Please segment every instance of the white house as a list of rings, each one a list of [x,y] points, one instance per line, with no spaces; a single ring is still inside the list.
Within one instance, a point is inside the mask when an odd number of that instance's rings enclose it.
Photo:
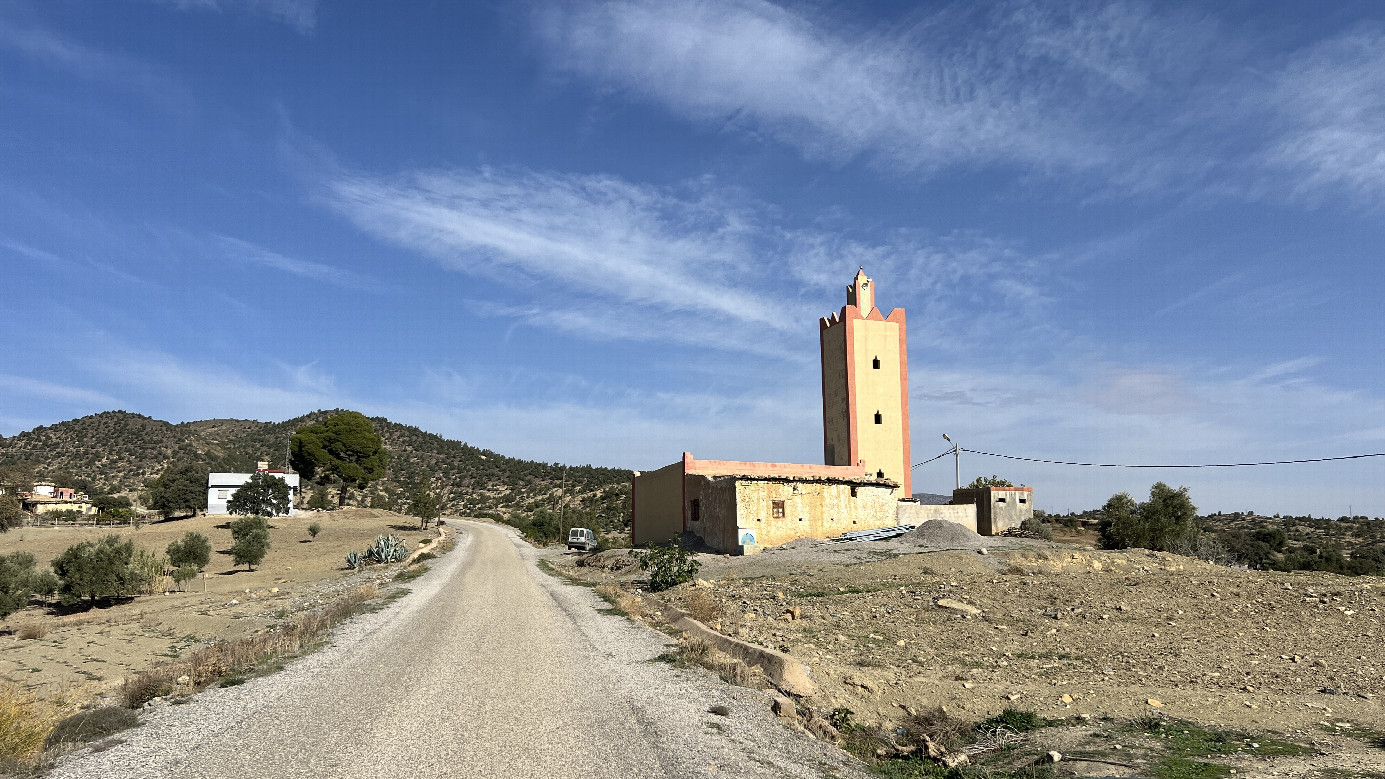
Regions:
[[[253,474],[247,473],[210,473],[208,477],[207,515],[228,514],[227,503],[236,490],[250,479]],[[269,469],[267,462],[259,462],[257,472],[271,474],[284,480],[289,488],[290,494],[290,503],[289,516],[296,516],[298,512],[294,505],[300,493],[300,476],[295,473]]]

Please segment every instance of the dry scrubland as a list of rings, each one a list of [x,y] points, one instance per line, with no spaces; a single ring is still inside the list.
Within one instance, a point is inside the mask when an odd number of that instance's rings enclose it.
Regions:
[[[1211,774],[1157,769],[1156,776],[1222,776],[1234,766],[1244,775],[1385,776],[1385,578],[1241,571],[1145,550],[1109,551],[1032,540],[984,539],[967,533],[940,543],[894,542],[832,545],[802,541],[753,557],[700,556],[699,580],[658,595],[729,635],[786,652],[808,665],[821,690],[799,704],[822,714],[849,708],[852,721],[893,733],[943,711],[951,717],[976,723],[1014,708],[1065,723],[1031,736],[1030,750],[1055,749],[1107,762],[1067,763],[1064,771],[1099,765],[1101,776],[1151,775],[1119,764],[1142,765],[1140,743],[1176,743],[1128,724],[1152,715],[1253,734],[1278,734],[1290,747],[1242,746],[1236,755],[1209,758]],[[643,576],[624,550],[611,550],[577,565],[580,555],[567,555],[558,566],[566,575],[623,586],[626,609],[640,610],[629,594]]]
[[[254,571],[231,565],[228,517],[202,517],[151,524],[140,528],[23,528],[0,536],[0,553],[29,551],[42,567],[72,544],[115,532],[158,554],[188,531],[201,532],[211,540],[214,552],[205,577],[188,582],[188,592],[177,592],[169,580],[167,592],[69,613],[33,606],[0,621],[0,675],[43,698],[62,697],[75,703],[115,695],[123,680],[217,642],[250,637],[374,581],[377,568],[354,573],[344,568],[345,553],[366,548],[378,534],[392,533],[405,539],[411,548],[438,535],[438,530],[419,531],[416,519],[380,510],[349,509],[273,519],[269,553]],[[310,543],[306,527],[316,520],[324,529]]]

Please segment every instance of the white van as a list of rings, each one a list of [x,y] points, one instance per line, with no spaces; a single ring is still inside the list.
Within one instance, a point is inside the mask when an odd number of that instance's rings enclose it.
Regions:
[[[581,549],[585,551],[591,551],[597,548],[598,542],[595,533],[591,529],[583,528],[571,528],[569,534],[567,541],[567,549]]]

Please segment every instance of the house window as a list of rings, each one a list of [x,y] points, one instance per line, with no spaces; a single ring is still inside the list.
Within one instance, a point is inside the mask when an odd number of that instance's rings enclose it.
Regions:
[[[700,521],[700,499],[695,498],[690,501],[690,521],[695,522]]]
[[[781,500],[776,500],[772,502],[772,510],[771,514],[772,518],[785,518],[785,501]]]
[[[1027,503],[1027,499],[1022,497],[1018,499],[1020,504],[1025,504]]]
[[[217,500],[227,500],[229,497],[229,490],[217,490]]]
[[[881,360],[877,357],[873,359],[872,365],[873,369],[880,369],[881,365]]]
[[[881,479],[885,478],[885,473],[884,475],[883,470],[878,470],[877,473],[877,478]]]
[[[874,423],[878,425],[883,424],[883,416],[881,412],[877,411],[874,416]]]
[[[999,503],[1006,503],[1007,499],[1004,497],[999,497],[995,500]]]

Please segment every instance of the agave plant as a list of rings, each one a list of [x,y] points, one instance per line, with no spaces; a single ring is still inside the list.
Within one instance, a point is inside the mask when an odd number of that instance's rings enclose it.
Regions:
[[[346,562],[349,567],[358,570],[366,563],[358,552],[352,551],[346,555]]]
[[[375,540],[374,544],[366,549],[365,558],[367,562],[376,563],[389,563],[401,561],[407,557],[409,553],[407,545],[404,540],[393,535],[379,535]]]

